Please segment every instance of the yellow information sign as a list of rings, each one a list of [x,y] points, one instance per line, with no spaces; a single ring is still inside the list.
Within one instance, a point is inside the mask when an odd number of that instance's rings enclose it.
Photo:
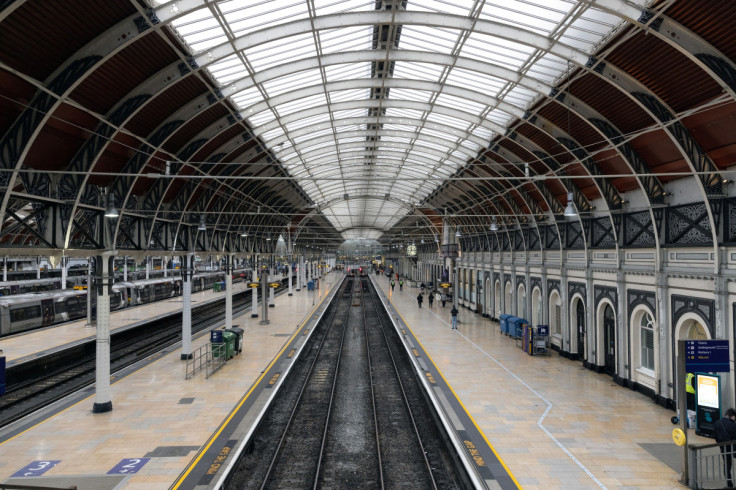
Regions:
[[[673,440],[676,445],[679,446],[683,446],[686,442],[686,436],[684,432],[680,429],[679,428],[675,428],[672,433]]]
[[[260,284],[259,282],[250,282],[249,284],[248,282],[248,287],[253,288],[257,288],[261,285]]]
[[[279,282],[273,282],[269,283],[269,285],[271,288],[277,288],[281,286],[281,283]]]
[[[440,283],[439,286],[441,288],[450,288],[452,287],[452,283]]]

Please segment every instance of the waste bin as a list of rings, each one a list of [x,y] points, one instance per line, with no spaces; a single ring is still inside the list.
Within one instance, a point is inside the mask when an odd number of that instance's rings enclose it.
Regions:
[[[237,338],[237,334],[230,331],[223,331],[223,338],[226,348],[226,358],[228,359],[233,357],[235,353]]]
[[[223,330],[226,332],[230,332],[236,335],[235,351],[234,351],[236,355],[242,352],[243,346],[244,329],[237,327],[231,327],[233,328]]]
[[[213,356],[218,358],[222,356],[224,357],[226,353],[226,347],[224,347],[224,336],[223,338],[224,330],[215,329],[210,331],[210,342],[212,346],[212,350]]]
[[[511,317],[507,319],[508,329],[509,335],[515,338],[521,338],[523,334],[524,327],[529,325],[528,321],[524,319],[516,317]]]
[[[220,283],[218,282],[214,282],[213,285],[213,292],[219,292],[220,290]]]
[[[513,317],[513,315],[507,314],[500,314],[499,317],[500,333],[502,333],[508,334],[509,332],[507,319]]]
[[[307,284],[307,290],[309,291],[313,291],[314,289],[314,283],[311,279]]]

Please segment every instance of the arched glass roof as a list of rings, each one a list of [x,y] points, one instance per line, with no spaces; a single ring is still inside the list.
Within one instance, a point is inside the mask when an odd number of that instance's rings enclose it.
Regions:
[[[191,0],[163,3],[156,14],[175,28],[191,49],[197,63],[206,67],[254,130],[344,238],[378,238],[483,149],[512,119],[520,117],[534,100],[549,93],[556,80],[573,65],[582,65],[599,43],[619,26],[622,19],[638,14],[642,7],[613,0],[598,2],[558,0],[423,0],[419,1],[311,0],[227,0],[202,3]]]

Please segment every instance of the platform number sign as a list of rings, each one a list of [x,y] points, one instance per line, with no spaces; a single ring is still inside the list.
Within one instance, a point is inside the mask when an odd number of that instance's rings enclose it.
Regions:
[[[115,467],[110,470],[107,474],[130,474],[137,473],[151,458],[130,458],[121,460]]]
[[[35,477],[43,475],[47,471],[55,466],[61,462],[60,460],[43,460],[39,461],[34,461],[21,469],[10,477]]]

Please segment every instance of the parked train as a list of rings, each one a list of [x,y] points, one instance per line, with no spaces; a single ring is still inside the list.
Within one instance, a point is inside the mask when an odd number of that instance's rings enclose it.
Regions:
[[[42,279],[38,279],[14,281],[0,281],[0,296],[6,296],[55,290],[60,290],[62,282],[60,278],[46,278]],[[67,281],[67,288],[73,288],[73,281]]]
[[[18,294],[0,297],[0,336],[12,334],[31,329],[86,317],[87,313],[87,290],[75,289],[45,291],[34,293]],[[118,282],[113,284],[110,299],[110,310],[117,310],[131,306],[144,304],[180,295],[183,289],[181,276],[136,281]],[[192,293],[212,288],[214,283],[224,281],[225,277],[223,272],[207,272],[193,275]],[[247,271],[237,271],[237,280],[242,280],[247,275]]]

